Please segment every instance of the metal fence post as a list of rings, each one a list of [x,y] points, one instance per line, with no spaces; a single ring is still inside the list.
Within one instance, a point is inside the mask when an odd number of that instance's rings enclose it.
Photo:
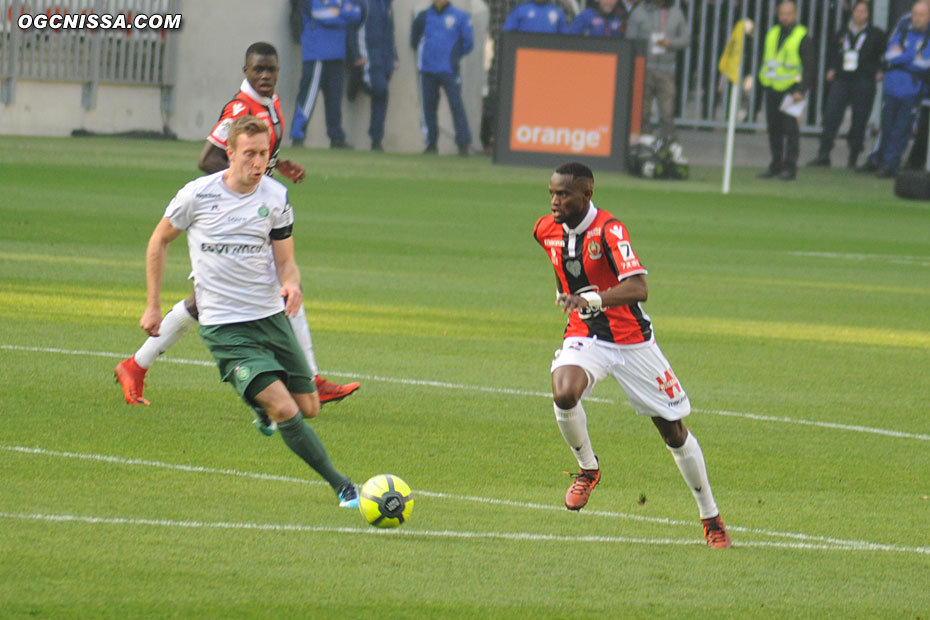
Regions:
[[[23,2],[16,0],[0,2],[3,12],[0,18],[4,20],[6,15],[10,14],[10,21],[5,25],[0,20],[0,100],[6,106],[12,105],[15,100],[15,91],[19,53],[22,37],[16,20],[23,6]],[[9,31],[5,32],[8,26]]]

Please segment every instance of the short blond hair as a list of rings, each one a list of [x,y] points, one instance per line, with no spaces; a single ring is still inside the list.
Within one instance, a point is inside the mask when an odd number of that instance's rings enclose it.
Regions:
[[[244,134],[251,136],[261,133],[269,134],[269,130],[267,125],[256,117],[249,115],[245,115],[234,120],[229,129],[227,140],[228,147],[235,150],[239,135]]]

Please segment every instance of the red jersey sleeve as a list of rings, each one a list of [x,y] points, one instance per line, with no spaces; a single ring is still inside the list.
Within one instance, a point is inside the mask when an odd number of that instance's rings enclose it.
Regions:
[[[616,219],[612,219],[605,224],[602,234],[602,243],[608,248],[607,257],[612,269],[617,275],[618,281],[637,274],[646,274],[647,270],[642,266],[631,245],[628,233],[624,225]]]
[[[209,135],[208,134],[207,140],[219,148],[225,150],[227,147],[227,142],[230,126],[235,119],[250,113],[248,105],[237,99],[232,99],[224,108],[218,121]]]

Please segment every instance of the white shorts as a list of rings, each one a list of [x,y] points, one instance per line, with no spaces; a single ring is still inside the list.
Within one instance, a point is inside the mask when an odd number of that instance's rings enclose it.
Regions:
[[[564,340],[562,348],[556,351],[551,367],[551,372],[562,366],[578,366],[584,370],[588,378],[588,384],[581,398],[589,396],[595,385],[608,376],[612,376],[622,387],[636,413],[673,421],[678,420],[690,414],[691,410],[689,399],[655,340],[633,345],[618,345],[587,337],[569,337]]]

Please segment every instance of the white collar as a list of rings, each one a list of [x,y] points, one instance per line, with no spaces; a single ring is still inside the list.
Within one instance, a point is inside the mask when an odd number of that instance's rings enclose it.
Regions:
[[[271,105],[273,101],[273,97],[265,97],[259,94],[252,86],[247,79],[244,79],[240,86],[240,90],[248,95],[249,97],[267,107]]]
[[[856,28],[853,21],[851,19],[848,25],[848,28],[851,34],[858,36],[861,32],[865,30],[868,25],[868,21],[861,27],[857,29]]]
[[[592,200],[589,204],[589,208],[588,212],[578,226],[573,229],[569,227],[566,223],[562,223],[563,230],[567,233],[577,235],[583,233],[593,222],[597,215],[598,211]]]

